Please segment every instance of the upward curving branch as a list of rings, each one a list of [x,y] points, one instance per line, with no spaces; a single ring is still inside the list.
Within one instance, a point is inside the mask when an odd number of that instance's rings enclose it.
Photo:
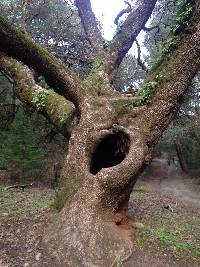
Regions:
[[[79,79],[71,72],[55,57],[46,50],[39,45],[35,44],[28,35],[19,30],[15,28],[0,15],[0,50],[4,52],[8,55],[13,57],[21,61],[30,67],[43,76],[50,87],[54,88],[56,92],[62,95],[75,104],[75,106],[79,108],[84,96],[84,91],[81,87]]]
[[[93,46],[97,53],[99,53],[103,48],[103,39],[100,31],[98,27],[98,24],[95,16],[92,10],[90,0],[75,0],[75,3],[78,9],[78,12],[80,17],[86,34],[91,45]]]
[[[108,52],[111,56],[107,67],[108,67],[108,74],[112,74],[113,71],[118,68],[121,62],[131,47],[136,38],[139,33],[144,27],[152,12],[154,8],[156,1],[157,0],[138,0],[137,4],[132,9],[130,13],[127,18],[118,31],[111,42],[109,47],[108,48]]]
[[[193,13],[187,27],[181,32],[175,47],[162,63],[151,75],[151,81],[158,79],[155,92],[151,102],[147,107],[146,111],[142,115],[142,123],[140,120],[140,124],[144,125],[148,128],[149,134],[148,139],[148,143],[150,146],[158,140],[164,129],[166,128],[183,101],[185,93],[191,84],[194,77],[198,72],[200,68],[200,0],[197,0],[193,7]]]
[[[131,6],[128,6],[128,7],[120,11],[116,17],[114,21],[114,22],[118,27],[118,23],[120,18],[121,17],[125,14],[130,12],[131,10]]]

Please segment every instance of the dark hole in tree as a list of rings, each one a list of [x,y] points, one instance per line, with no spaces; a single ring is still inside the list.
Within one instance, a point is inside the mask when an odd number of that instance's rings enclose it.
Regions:
[[[122,132],[118,132],[116,133],[110,134],[104,137],[97,146],[93,154],[90,171],[94,175],[98,173],[102,168],[106,168],[114,166],[122,162],[128,153],[129,152],[130,140],[128,135]]]

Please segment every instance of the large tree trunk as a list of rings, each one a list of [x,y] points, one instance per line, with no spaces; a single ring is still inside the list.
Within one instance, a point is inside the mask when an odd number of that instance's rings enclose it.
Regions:
[[[131,227],[127,213],[129,197],[136,179],[144,164],[147,149],[142,135],[137,128],[131,129],[114,124],[115,120],[113,109],[102,102],[94,112],[89,104],[87,109],[70,139],[69,150],[63,169],[63,180],[62,191],[56,203],[59,208],[65,203],[64,207],[52,225],[46,231],[45,242],[51,254],[55,256],[59,266],[65,266],[66,263],[72,266],[108,266],[114,261],[117,256],[124,256],[129,252],[129,248],[131,244]]]

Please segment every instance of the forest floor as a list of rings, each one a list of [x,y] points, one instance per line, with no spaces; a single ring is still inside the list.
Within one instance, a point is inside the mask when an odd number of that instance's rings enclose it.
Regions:
[[[119,263],[112,266],[141,267],[193,267],[200,266],[200,178],[183,175],[172,169],[166,166],[163,170],[155,167],[155,169],[150,169],[150,175],[141,177],[137,182],[131,197],[129,210],[130,214],[134,221],[133,235],[135,240],[127,258],[123,256],[118,258]],[[37,267],[41,266],[57,267],[49,261],[45,261],[42,251],[39,246],[42,234],[42,230],[51,216],[50,207],[53,201],[55,193],[54,190],[33,188],[28,188],[23,192],[19,189],[11,189],[7,190],[2,186],[0,189],[0,267]]]
[[[181,175],[172,169],[166,168],[165,173],[162,177],[155,174],[152,176],[145,176],[137,182],[131,197],[130,206],[130,213],[133,217],[135,222],[139,222],[135,228],[135,244],[132,250],[132,256],[123,265],[129,267],[186,267],[200,267],[200,172],[198,177],[193,177],[185,175]]]

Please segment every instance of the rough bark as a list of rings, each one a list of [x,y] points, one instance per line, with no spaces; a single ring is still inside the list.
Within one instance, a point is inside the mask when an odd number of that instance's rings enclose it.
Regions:
[[[161,67],[156,70],[150,76],[152,81],[160,73],[164,73],[164,81],[158,82],[158,88],[155,93],[151,102],[147,107],[146,111],[144,111],[142,117],[142,121],[146,126],[149,132],[148,142],[150,145],[156,141],[160,136],[165,128],[166,128],[176,112],[182,103],[184,99],[184,95],[192,81],[192,80],[198,71],[200,66],[200,23],[199,19],[200,13],[200,9],[196,9],[195,18],[191,19],[191,24],[180,36],[179,42],[177,44],[178,49],[176,49],[170,53],[170,54],[163,63]],[[190,26],[190,30],[188,29]],[[198,8],[198,2],[197,5]]]
[[[95,106],[92,98],[87,100],[83,109],[84,112],[78,126],[70,140],[69,151],[63,171],[64,183],[58,204],[67,201],[57,220],[46,233],[45,243],[49,245],[49,249],[62,266],[63,264],[86,266],[102,266],[111,264],[119,254],[123,258],[129,251],[131,244],[131,229],[127,212],[129,197],[137,177],[149,159],[152,148],[171,120],[181,103],[184,94],[200,66],[199,56],[200,56],[199,7],[197,3],[195,16],[190,25],[190,32],[187,28],[179,37],[178,45],[163,62],[162,67],[150,73],[150,82],[163,69],[167,75],[167,79],[158,83],[158,87],[151,101],[147,106],[130,108],[126,105],[129,100],[117,99],[117,95],[104,97],[100,95],[95,102]],[[109,145],[109,135],[117,136],[116,151],[113,147],[113,143]],[[59,225],[59,234],[53,230]],[[106,153],[102,157],[101,146]],[[118,153],[119,158],[113,157]],[[104,150],[110,146],[110,150]],[[105,157],[109,154],[110,158]],[[68,199],[65,198],[68,193]]]
[[[71,136],[68,154],[63,171],[64,180],[60,197],[57,201],[57,205],[61,205],[67,201],[59,216],[46,232],[45,241],[52,255],[58,259],[61,266],[68,263],[71,266],[99,266],[108,265],[112,263],[119,253],[125,254],[129,251],[130,233],[130,226],[128,225],[127,208],[129,197],[137,176],[140,172],[143,166],[147,152],[147,147],[144,141],[142,132],[138,129],[133,128],[129,130],[122,126],[115,125],[116,119],[114,108],[110,107],[105,99],[103,99],[97,103],[98,107],[95,113],[93,104],[89,98],[84,107],[84,115],[81,119],[78,126]],[[105,156],[98,152],[104,144],[106,142],[107,151],[104,152],[110,155],[105,161]],[[121,237],[124,235],[128,242],[123,244]],[[93,161],[95,152],[97,155],[96,159],[98,164]],[[113,144],[111,140],[115,139],[116,135],[116,144]],[[115,166],[116,161],[120,163]],[[55,232],[55,227],[59,230]],[[97,112],[102,115],[98,116]]]
[[[57,266],[110,266],[118,256],[123,258],[130,249],[132,232],[128,216],[128,203],[131,191],[138,176],[149,160],[152,148],[171,120],[181,103],[184,94],[198,70],[200,65],[200,0],[195,2],[193,12],[187,27],[179,34],[177,44],[166,57],[158,68],[149,72],[146,84],[156,80],[156,88],[149,103],[142,106],[139,103],[138,97],[128,98],[112,91],[112,74],[127,52],[135,38],[146,22],[152,11],[155,1],[149,1],[143,0],[132,11],[111,43],[108,49],[104,49],[103,53],[98,54],[94,65],[88,77],[82,82],[69,73],[62,65],[55,63],[54,58],[48,55],[47,59],[40,52],[46,52],[34,44],[21,33],[17,33],[14,29],[0,19],[0,49],[22,61],[37,70],[36,63],[41,65],[40,70],[49,82],[49,75],[53,75],[50,84],[54,86],[58,92],[73,101],[78,110],[79,121],[74,125],[69,144],[69,148],[63,168],[61,190],[55,204],[61,212],[55,215],[55,219],[45,231],[44,240],[47,250],[56,260]],[[91,11],[90,1],[86,7],[81,6],[81,1],[76,0],[83,22],[87,10]],[[94,18],[85,27],[87,34],[92,39],[89,30]],[[10,43],[12,34],[14,37],[14,46]],[[162,71],[164,79],[158,80]],[[33,59],[28,60],[29,56],[37,56]]]
[[[107,72],[111,75],[113,71],[118,68],[125,55],[126,55],[128,51],[131,47],[137,36],[141,30],[145,25],[151,14],[154,8],[156,1],[157,0],[141,0],[136,3],[136,4],[132,9],[129,15],[116,34],[110,44],[108,48],[108,52],[111,54],[110,59],[108,63],[107,64]]]
[[[75,3],[78,9],[79,15],[81,19],[85,32],[90,43],[95,49],[97,54],[99,54],[103,49],[103,39],[100,30],[98,26],[98,23],[94,14],[92,10],[90,1],[84,0],[76,0]]]

